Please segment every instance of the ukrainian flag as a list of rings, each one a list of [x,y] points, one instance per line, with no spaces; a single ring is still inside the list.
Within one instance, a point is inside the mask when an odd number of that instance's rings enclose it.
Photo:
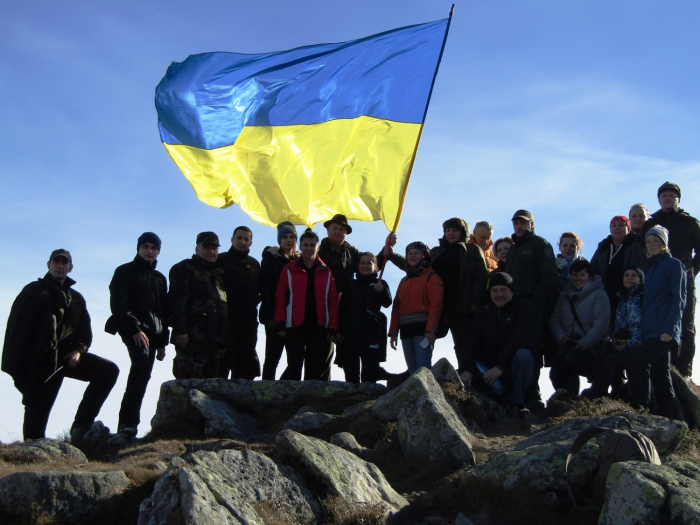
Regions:
[[[220,52],[191,55],[183,63],[172,63],[155,92],[161,140],[172,158],[187,178],[201,201],[221,209],[236,203],[256,221],[273,226],[284,220],[311,226],[342,212],[349,220],[382,221],[390,228],[396,229],[428,103],[450,20],[444,20],[395,29],[354,41],[308,46],[280,52],[252,55]]]

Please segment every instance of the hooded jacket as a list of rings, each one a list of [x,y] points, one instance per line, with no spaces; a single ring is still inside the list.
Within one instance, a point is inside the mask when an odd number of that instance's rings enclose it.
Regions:
[[[595,275],[581,291],[574,290],[570,284],[559,296],[550,320],[550,328],[556,342],[559,342],[566,334],[574,334],[580,336],[578,342],[583,350],[589,349],[605,337],[610,321],[610,304],[607,294],[604,290],[600,276]],[[583,328],[575,320],[571,307],[572,301]]]
[[[259,321],[264,324],[275,318],[275,300],[278,282],[283,269],[287,264],[300,258],[301,254],[296,251],[289,258],[279,247],[266,247],[262,252],[260,276],[260,292],[261,302],[259,310]]]
[[[643,342],[642,335],[642,308],[644,292],[644,284],[641,283],[628,291],[624,290],[617,293],[619,301],[616,311],[613,338],[617,339],[616,334],[621,330],[626,329],[631,333],[631,337],[626,340],[628,348],[636,348],[641,347]]]
[[[683,264],[677,259],[673,258],[669,252],[667,251],[649,258],[649,268],[645,274],[645,281],[644,300],[642,310],[642,339],[659,338],[663,334],[669,334],[680,345],[681,325],[682,312],[685,306],[687,293],[687,276]]]
[[[517,298],[535,298],[539,304],[549,310],[554,302],[557,291],[558,270],[556,265],[554,252],[550,244],[543,238],[535,234],[533,230],[525,232],[520,238],[516,235],[511,236],[514,242],[507,253],[504,271],[513,278],[512,290]]]
[[[220,253],[216,262],[217,267],[223,270],[222,276],[227,293],[227,309],[230,320],[237,323],[256,323],[258,315],[257,306],[260,302],[259,284],[261,272],[260,263],[249,255],[249,251],[242,252],[232,247],[226,252]]]
[[[629,233],[623,240],[620,250],[623,252],[614,256],[617,257],[622,255],[623,261],[619,268],[623,271],[619,276],[619,281],[613,288],[613,293],[618,289],[622,287],[622,276],[625,268],[632,266],[646,271],[648,265],[644,247],[638,240],[637,234],[633,233]],[[613,243],[612,236],[609,235],[599,243],[597,248],[590,262],[592,266],[594,273],[602,278],[602,283],[606,291],[610,289],[607,276],[611,253],[613,249]]]
[[[161,348],[168,344],[169,332],[167,325],[167,284],[164,275],[156,270],[157,260],[152,264],[137,254],[133,261],[119,266],[115,271],[109,287],[110,293],[110,306],[112,314],[105,324],[105,332],[113,334],[119,333],[123,338],[130,338],[141,331],[146,334],[152,347]]]
[[[275,318],[280,329],[298,327],[304,324],[308,275],[302,258],[287,264],[283,269],[279,279],[276,293],[275,312]],[[314,289],[315,293],[317,317],[316,321],[318,325],[335,332],[338,330],[338,296],[335,285],[335,281],[331,270],[317,257],[314,278]]]
[[[530,307],[514,298],[499,310],[490,300],[487,305],[480,307],[476,312],[465,350],[463,355],[458,355],[458,364],[460,372],[466,370],[474,375],[478,373],[474,360],[479,360],[489,368],[497,366],[503,371],[510,368],[515,352],[524,347],[537,356],[536,348],[539,338],[538,330],[533,329],[534,321]]]
[[[18,390],[25,395],[35,380],[42,381],[57,370],[58,362],[65,356],[74,351],[86,353],[92,342],[91,322],[83,296],[71,288],[76,282],[68,277],[62,286],[47,273],[44,277],[25,286],[13,303],[8,320],[2,357],[2,370],[12,376]]]
[[[669,232],[669,241],[668,248],[672,256],[682,262],[686,270],[693,269],[693,276],[697,275],[700,270],[700,223],[696,218],[691,216],[680,207],[677,212],[667,213],[662,210],[655,212],[644,224],[643,229],[644,233],[657,224],[665,227]]]

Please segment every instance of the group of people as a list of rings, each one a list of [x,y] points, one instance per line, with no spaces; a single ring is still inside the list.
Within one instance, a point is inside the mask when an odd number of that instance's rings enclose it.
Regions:
[[[340,213],[324,223],[328,236],[322,240],[309,228],[299,238],[294,224],[284,221],[277,226],[277,245],[263,249],[261,264],[250,254],[253,232],[243,225],[233,231],[230,250],[220,253],[219,237],[211,231],[198,234],[194,255],[170,268],[169,283],[156,268],[162,240],[150,231],[139,236],[134,260],[117,268],[109,287],[111,312],[104,330],[122,337],[132,363],[120,410],[117,435],[130,439],[137,435],[142,403],[155,359],[163,360],[167,343],[174,344],[173,375],[177,378],[234,378],[275,380],[281,355],[286,351],[287,365],[279,379],[329,380],[333,361],[344,370],[346,382],[374,382],[391,376],[380,364],[386,360],[387,338],[394,349],[400,338],[409,374],[431,364],[435,340],[451,332],[460,376],[465,383],[498,399],[523,418],[540,400],[538,382],[542,365],[550,367],[553,385],[579,395],[579,375],[593,383],[581,395],[595,397],[621,392],[626,374],[631,403],[637,407],[649,407],[651,380],[662,415],[673,417],[674,394],[670,371],[671,361],[685,377],[691,375],[694,352],[695,273],[700,269],[700,223],[680,208],[681,190],[669,181],[658,189],[659,211],[650,216],[643,204],[633,206],[628,215],[612,218],[609,236],[600,243],[590,262],[581,257],[581,241],[573,231],[562,234],[557,257],[550,243],[535,233],[533,215],[520,209],[512,217],[514,235],[493,241],[493,228],[487,221],[477,222],[472,233],[464,219],[445,220],[439,245],[431,249],[420,241],[407,244],[404,255],[395,252],[396,236],[392,233],[377,254],[361,252],[346,241],[353,228]],[[120,373],[115,363],[88,353],[93,335],[83,296],[73,289],[71,253],[59,248],[49,256],[47,275],[25,287],[11,306],[2,358],[2,370],[12,376],[25,404],[24,439],[43,438],[50,412],[65,376],[89,382],[71,429],[71,440],[78,443],[92,424]],[[386,259],[406,272],[393,298],[388,285],[377,273]],[[264,325],[266,338],[262,371],[256,350],[258,321]],[[380,311],[391,306],[390,320]]]

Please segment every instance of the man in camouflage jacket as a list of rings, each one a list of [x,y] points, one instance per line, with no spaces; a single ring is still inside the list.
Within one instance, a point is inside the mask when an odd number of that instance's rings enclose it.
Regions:
[[[195,255],[173,266],[169,273],[170,287],[168,294],[169,324],[172,328],[171,342],[175,345],[176,355],[173,364],[173,373],[176,378],[217,378],[219,362],[228,342],[228,327],[227,298],[224,283],[221,276],[222,270],[216,267],[220,243],[218,237],[214,232],[202,232],[197,237]]]

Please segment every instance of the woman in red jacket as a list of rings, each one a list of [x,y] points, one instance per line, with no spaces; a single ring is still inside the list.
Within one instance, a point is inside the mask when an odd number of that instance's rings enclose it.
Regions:
[[[278,282],[275,305],[275,316],[279,336],[285,338],[287,357],[287,367],[280,379],[300,380],[302,368],[306,362],[304,380],[319,379],[320,373],[316,364],[320,362],[320,355],[326,349],[328,340],[334,342],[338,326],[337,304],[338,299],[334,280],[331,271],[318,257],[319,238],[309,227],[300,238],[301,258],[288,264],[282,271]]]
[[[400,335],[405,358],[409,372],[413,373],[420,367],[431,368],[432,353],[443,305],[443,282],[433,270],[429,269],[430,251],[426,245],[420,242],[413,242],[406,247],[406,276],[400,282],[393,304],[389,333],[391,348],[397,349],[397,340]]]

